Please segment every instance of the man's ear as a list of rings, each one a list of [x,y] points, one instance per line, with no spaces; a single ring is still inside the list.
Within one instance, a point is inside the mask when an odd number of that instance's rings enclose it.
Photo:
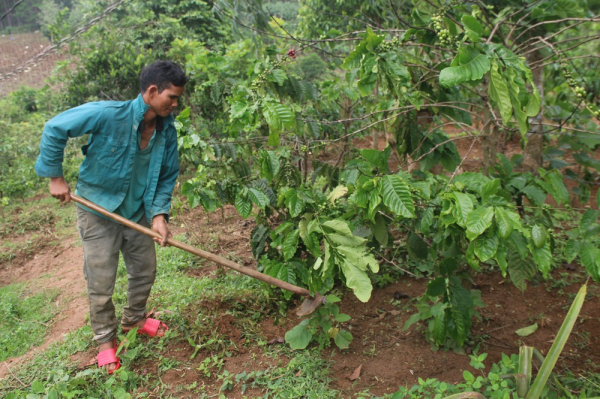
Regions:
[[[153,85],[155,84],[148,86],[146,90],[146,94],[151,98],[152,98],[158,94],[158,89],[157,85]]]

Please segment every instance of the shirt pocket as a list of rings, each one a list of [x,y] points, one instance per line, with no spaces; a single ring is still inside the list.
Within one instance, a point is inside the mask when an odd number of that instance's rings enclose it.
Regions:
[[[96,143],[97,147],[93,149],[96,154],[97,162],[103,166],[112,170],[118,170],[124,168],[126,164],[127,148],[127,143],[123,141],[118,140],[108,137],[99,137]]]

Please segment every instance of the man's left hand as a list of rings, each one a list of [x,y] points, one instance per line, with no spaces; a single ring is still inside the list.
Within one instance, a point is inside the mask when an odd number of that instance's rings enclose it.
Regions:
[[[160,214],[162,215],[157,215],[153,218],[152,223],[152,230],[158,232],[162,237],[162,239],[157,238],[153,238],[154,241],[158,243],[163,247],[167,246],[167,241],[172,237],[171,233],[168,228],[164,215]]]

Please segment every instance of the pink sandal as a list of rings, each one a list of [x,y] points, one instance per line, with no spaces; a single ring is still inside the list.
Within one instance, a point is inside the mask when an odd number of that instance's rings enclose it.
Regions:
[[[165,332],[168,331],[168,326],[164,323],[156,319],[151,318],[147,318],[143,327],[138,329],[137,334],[145,334],[151,337],[159,336],[160,337],[164,336],[164,333],[158,334],[159,327],[165,327]],[[131,329],[126,330],[124,329],[125,332],[127,332]]]
[[[104,350],[99,352],[97,356],[97,361],[98,367],[102,368],[104,366],[112,363],[116,363],[116,366],[114,370],[108,372],[108,374],[112,374],[120,368],[120,359],[115,355],[117,350],[116,339],[113,343],[114,347],[109,349]]]

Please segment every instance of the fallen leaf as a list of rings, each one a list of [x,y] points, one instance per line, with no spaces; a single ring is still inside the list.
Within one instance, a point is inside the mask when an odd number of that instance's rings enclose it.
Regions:
[[[524,337],[528,336],[534,333],[538,328],[538,324],[536,323],[534,323],[534,324],[527,327],[522,328],[515,331],[517,335]]]
[[[284,343],[284,338],[280,337],[276,338],[267,342],[268,345],[270,345]]]
[[[299,377],[302,373],[302,370],[299,370],[295,375],[295,377]]]
[[[383,312],[383,313],[379,315],[377,319],[380,320],[382,320],[387,314],[387,312]]]
[[[349,378],[351,382],[359,378],[361,373],[362,368],[362,364],[358,366]]]
[[[411,296],[407,294],[400,291],[395,291],[393,295],[396,300],[403,299],[411,298],[409,297]]]
[[[400,315],[402,312],[397,310],[393,310],[389,312],[391,313],[390,314],[394,316]]]

